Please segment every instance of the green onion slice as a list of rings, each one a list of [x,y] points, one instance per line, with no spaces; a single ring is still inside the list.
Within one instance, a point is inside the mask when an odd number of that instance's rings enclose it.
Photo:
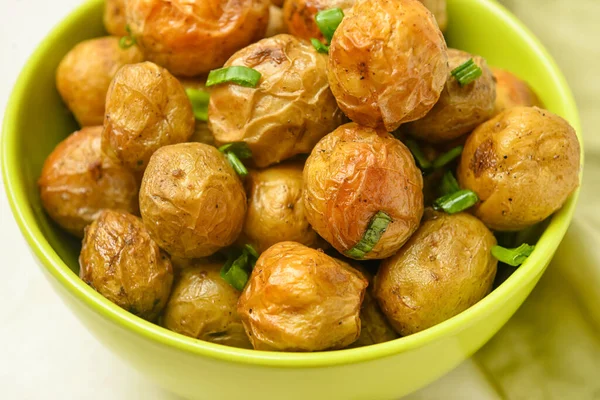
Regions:
[[[235,171],[239,176],[243,178],[247,176],[248,174],[248,170],[234,152],[226,152],[225,154],[229,162]]]
[[[442,210],[449,214],[454,214],[465,210],[476,204],[479,200],[477,194],[470,190],[461,190],[445,195],[435,200],[433,204],[434,209],[438,210]]]
[[[460,190],[459,184],[451,171],[447,171],[442,178],[440,185],[440,191],[443,196],[451,194],[456,192]]]
[[[426,157],[422,151],[420,147],[416,141],[411,139],[406,139],[405,143],[413,155],[418,165],[421,170],[425,170],[430,169],[432,165],[430,161]]]
[[[235,154],[241,159],[247,159],[253,156],[251,150],[245,142],[232,142],[234,143],[229,143],[222,146],[217,149],[223,153],[232,152]]]
[[[331,9],[323,10],[318,12],[315,17],[316,23],[321,32],[327,41],[330,43],[335,31],[341,22],[344,17],[343,9],[337,8],[333,8]]]
[[[311,38],[311,42],[313,46],[316,50],[317,52],[327,54],[329,53],[329,46],[326,45],[322,43],[322,42],[315,38]]]
[[[248,254],[257,259],[258,259],[259,255],[257,251],[252,245],[248,244],[247,243],[244,247]]]
[[[196,120],[203,121],[208,121],[208,109],[210,94],[206,91],[189,88],[186,89],[186,93],[192,105],[194,115]]]
[[[535,246],[524,243],[518,247],[509,249],[497,245],[492,247],[491,251],[493,256],[501,262],[516,267],[522,264],[534,250]]]
[[[481,68],[476,64],[472,58],[458,67],[451,71],[451,75],[456,78],[460,86],[464,86],[474,81],[481,76],[483,72]]]
[[[249,272],[253,270],[255,264],[259,256],[258,253],[253,246],[246,244],[242,250],[236,249],[231,249],[227,251],[228,255],[228,259],[221,269],[220,272],[220,276],[227,282],[237,290],[242,291],[247,283],[249,276]]]
[[[455,159],[460,156],[463,150],[463,146],[461,145],[456,147],[443,154],[434,160],[432,164],[434,169],[440,168],[446,165]]]
[[[378,242],[383,234],[384,234],[390,222],[394,222],[391,217],[383,211],[378,211],[371,220],[363,237],[353,248],[345,252],[347,256],[358,259],[362,259],[365,255],[371,251]]]
[[[128,26],[127,24],[125,28],[128,34],[129,35],[121,37],[119,41],[119,47],[122,49],[127,49],[131,47],[136,44],[136,40],[133,36],[129,25]]]
[[[229,67],[213,70],[209,73],[206,85],[208,87],[224,83],[234,83],[241,86],[248,87],[256,87],[262,75],[257,70],[243,66],[232,66]]]

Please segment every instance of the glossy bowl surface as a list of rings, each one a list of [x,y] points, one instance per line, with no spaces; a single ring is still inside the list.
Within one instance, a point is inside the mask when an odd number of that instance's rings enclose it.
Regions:
[[[231,348],[191,339],[146,322],[110,303],[79,279],[77,260],[79,243],[56,227],[42,211],[36,183],[43,161],[58,142],[76,129],[76,124],[62,103],[55,87],[55,70],[62,56],[79,41],[102,35],[102,0],[91,0],[81,6],[62,22],[44,40],[28,62],[14,88],[4,119],[1,151],[4,182],[14,216],[42,269],[64,301],[99,340],[157,384],[188,398],[233,399],[243,397],[247,399],[393,399],[411,392],[438,378],[475,352],[496,333],[524,301],[548,265],[572,218],[578,193],[555,215],[540,239],[535,251],[517,271],[481,302],[452,319],[420,333],[390,342],[368,347],[341,351],[304,354],[261,352]],[[492,0],[448,0],[449,22],[448,41],[451,46],[482,55],[493,65],[513,71],[531,84],[548,109],[566,118],[580,134],[580,124],[575,102],[564,78],[553,60],[537,39],[512,15]]]

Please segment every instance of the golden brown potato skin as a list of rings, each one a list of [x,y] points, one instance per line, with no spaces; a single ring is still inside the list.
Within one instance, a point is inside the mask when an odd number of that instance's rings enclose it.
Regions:
[[[302,197],[302,184],[303,164],[298,162],[282,164],[262,170],[255,170],[250,172],[246,180],[246,184],[248,196],[248,209],[243,231],[246,240],[255,246],[259,253],[263,252],[276,243],[283,241],[295,241],[310,247],[317,247],[325,244],[310,226],[306,217]]]
[[[418,0],[358,0],[338,27],[333,37],[329,53],[328,76],[332,91],[341,109],[352,121],[374,128],[384,128],[390,132],[396,130],[400,125],[423,117],[436,103],[445,84],[449,69],[446,42],[433,16]]]
[[[306,216],[314,230],[340,252],[344,253],[354,247],[362,238],[372,217],[379,211],[387,213],[393,220],[379,241],[365,259],[381,259],[393,255],[408,239],[418,227],[423,211],[423,179],[420,171],[416,166],[410,151],[398,140],[384,131],[363,127],[353,122],[340,127],[320,141],[313,150],[305,165],[303,177],[304,181],[304,192],[303,197]]]
[[[134,216],[123,211],[105,210],[86,230],[79,259],[81,279],[109,300],[126,310],[145,319],[153,321],[163,309],[169,297],[173,280],[173,269],[169,258],[150,237],[141,220]]]
[[[451,215],[443,213],[434,213],[421,226],[402,249],[392,257],[383,261],[375,278],[374,294],[389,321],[399,334],[405,336],[424,330],[448,319],[472,306],[490,292],[496,272],[497,261],[491,254],[491,249],[496,243],[495,238],[481,221],[469,214],[463,213]]]
[[[183,143],[162,147],[154,153],[144,174],[140,191],[140,209],[143,220],[151,235],[163,249],[175,257],[184,258],[194,258],[207,256],[233,243],[241,232],[246,211],[246,196],[241,182],[223,155],[214,147],[199,143]]]
[[[312,38],[316,38],[326,42],[316,23],[315,19],[317,12],[333,8],[340,8],[346,13],[354,4],[357,0],[285,0],[283,8],[283,17],[290,34],[305,40],[309,40]]]
[[[474,208],[474,214],[479,218],[491,229],[501,231],[512,231],[521,230],[543,220],[559,209],[579,184],[580,160],[580,145],[574,129],[563,119],[545,110],[534,107],[516,107],[505,111],[477,128],[468,138],[460,160],[457,177],[461,187],[475,191],[481,200]]]
[[[447,0],[418,0],[433,13],[439,26],[441,31],[445,33],[447,26],[448,22],[447,11]]]
[[[181,83],[165,69],[149,62],[128,65],[119,70],[109,88],[106,100],[106,111],[102,141],[102,149],[108,155],[123,162],[126,166],[134,170],[141,171],[145,169],[152,154],[159,148],[166,145],[185,142],[191,137],[195,127],[195,120],[191,104]]]
[[[288,33],[287,27],[283,19],[283,14],[282,9],[274,5],[270,5],[269,21],[265,37],[271,37],[279,34]]]
[[[359,272],[343,262],[330,257],[324,253],[293,242],[280,242],[261,254],[238,303],[238,310],[249,338],[256,350],[293,351],[300,352],[345,348],[359,337],[361,329],[359,311],[368,282]]]
[[[162,316],[162,325],[166,328],[184,335],[206,341],[235,347],[252,348],[237,311],[237,304],[240,294],[219,275],[222,264],[198,264],[182,271],[174,286],[173,290]]]
[[[254,164],[261,168],[274,164],[300,153],[308,153],[321,138],[341,124],[344,119],[329,88],[326,73],[327,56],[316,52],[310,43],[303,42],[290,35],[278,35],[271,38],[264,39],[237,52],[224,66],[243,65],[256,69],[263,75],[256,88],[248,88],[233,84],[225,84],[215,87],[211,94],[209,110],[209,126],[218,144],[245,141],[252,151]]]
[[[282,7],[284,2],[284,0],[271,0],[271,2],[274,6],[278,7]]]
[[[102,37],[84,41],[78,44],[63,58],[58,67],[56,75],[56,85],[61,96],[81,126],[87,126],[102,125],[104,117],[106,95],[111,81],[119,69],[124,65],[143,61],[143,56],[137,47],[133,46],[125,50],[119,48],[119,37]]]
[[[269,19],[269,0],[128,0],[126,4],[127,19],[133,34],[147,59],[166,68],[173,74],[183,76],[194,76],[207,73],[211,70],[221,67],[230,56],[238,50],[264,37]]]
[[[483,71],[482,75],[472,83],[461,87],[457,80],[449,73],[447,81],[438,101],[428,114],[423,118],[406,125],[407,132],[416,137],[432,143],[436,143],[450,141],[470,132],[482,123],[491,118],[494,112],[496,95],[494,78],[484,59],[456,49],[449,49],[448,53],[450,72],[472,58]]]
[[[215,144],[214,136],[212,134],[209,129],[206,121],[195,120],[195,127],[194,132],[188,141],[193,142],[197,142],[207,144],[214,146]],[[200,77],[196,78],[180,78],[179,80],[185,90],[192,89],[204,91],[208,91],[205,85],[206,79],[205,77]]]
[[[125,12],[125,0],[105,0],[105,6],[103,18],[104,25],[107,32],[112,35],[121,37],[129,35],[126,29],[127,24]]]
[[[496,98],[494,116],[507,109],[520,106],[526,106],[524,107],[535,106],[542,107],[541,102],[533,90],[527,83],[508,71],[497,68],[491,68],[496,82]]]
[[[99,214],[104,208],[119,209],[138,214],[138,184],[133,173],[103,155],[101,151],[101,126],[84,128],[63,140],[46,159],[38,182],[42,204],[52,219],[68,232],[82,238],[85,229]]]

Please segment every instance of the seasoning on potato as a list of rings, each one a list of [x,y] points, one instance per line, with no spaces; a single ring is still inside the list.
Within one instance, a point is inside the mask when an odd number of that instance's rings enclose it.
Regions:
[[[359,314],[360,308],[368,282],[359,272],[343,262],[328,256],[324,253],[293,242],[280,242],[262,253],[256,264],[249,281],[238,302],[238,310],[247,333],[254,348],[260,350],[289,351],[315,351],[344,348],[358,339],[361,330]]]
[[[140,219],[123,211],[105,210],[86,230],[79,261],[80,267],[80,278],[109,300],[128,311],[142,318],[152,321],[156,319],[168,300],[173,280],[173,269],[169,258],[151,238]]]
[[[321,11],[335,8],[339,8],[346,12],[355,4],[356,0],[285,0],[283,8],[283,17],[288,29],[289,33],[299,38],[307,40],[314,38],[324,41],[325,39],[315,20],[317,14]]]
[[[522,106],[535,106],[542,107],[542,104],[533,90],[527,83],[508,71],[497,68],[492,68],[493,75],[496,81],[496,98],[494,116],[507,109]]]
[[[84,230],[99,214],[105,208],[124,210],[134,214],[138,214],[138,185],[134,174],[105,156],[101,153],[101,126],[84,128],[63,140],[46,159],[38,182],[42,204],[50,217],[64,229],[76,236],[83,237]]]
[[[111,35],[118,36],[124,36],[128,35],[126,28],[127,24],[125,12],[125,0],[105,0],[105,5],[103,17],[103,20],[106,31]]]

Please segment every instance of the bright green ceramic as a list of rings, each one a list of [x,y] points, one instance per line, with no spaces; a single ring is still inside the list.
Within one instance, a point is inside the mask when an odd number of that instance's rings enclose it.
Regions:
[[[56,144],[77,127],[63,105],[54,87],[54,72],[62,56],[78,41],[104,34],[101,22],[102,1],[94,0],[83,5],[58,26],[45,40],[31,58],[16,84],[5,116],[2,143],[2,163],[6,190],[16,219],[42,269],[64,301],[99,340],[157,384],[185,397],[203,399],[392,399],[416,390],[450,370],[477,350],[498,331],[530,293],[547,266],[563,236],[573,215],[577,194],[555,216],[530,257],[508,280],[478,304],[457,316],[424,332],[383,344],[357,349],[309,354],[273,353],[236,349],[191,339],[171,332],[140,319],[110,303],[81,281],[76,275],[78,243],[51,224],[41,209],[36,183],[43,161]],[[450,45],[485,56],[491,64],[512,70],[530,82],[549,109],[567,118],[579,132],[580,127],[576,106],[565,80],[549,55],[527,29],[499,5],[489,0],[448,0],[450,28],[447,35]]]

